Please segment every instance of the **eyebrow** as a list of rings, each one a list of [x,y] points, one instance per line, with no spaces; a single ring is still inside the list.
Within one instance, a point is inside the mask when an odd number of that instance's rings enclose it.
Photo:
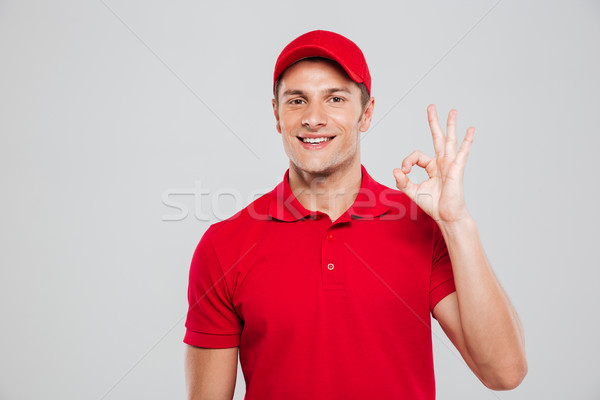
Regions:
[[[335,88],[330,88],[323,90],[324,94],[331,94],[339,92],[345,92],[349,94],[351,94],[351,92],[348,88],[344,87],[337,88],[333,87]],[[299,95],[305,95],[305,92],[301,90],[297,89],[288,89],[283,92],[282,97],[288,96]]]

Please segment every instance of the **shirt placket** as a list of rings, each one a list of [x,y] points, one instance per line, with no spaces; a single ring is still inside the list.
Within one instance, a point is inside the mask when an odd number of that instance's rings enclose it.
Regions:
[[[345,266],[340,252],[342,243],[340,234],[342,227],[337,224],[330,224],[325,231],[322,238],[321,267],[322,281],[324,290],[329,291],[344,290],[345,286]]]

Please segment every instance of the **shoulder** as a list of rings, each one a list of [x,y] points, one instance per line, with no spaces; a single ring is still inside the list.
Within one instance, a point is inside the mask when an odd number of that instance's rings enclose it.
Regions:
[[[200,243],[210,243],[213,247],[218,248],[226,246],[234,247],[242,242],[244,237],[253,236],[253,232],[268,223],[270,219],[269,212],[269,206],[272,191],[261,196],[233,215],[223,220],[211,224],[202,237]]]

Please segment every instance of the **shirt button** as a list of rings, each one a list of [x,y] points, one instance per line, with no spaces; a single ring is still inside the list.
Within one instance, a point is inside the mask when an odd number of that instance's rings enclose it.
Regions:
[[[331,241],[333,237],[333,236],[330,232],[328,235],[327,233],[326,239],[329,241]]]
[[[333,270],[334,269],[334,265],[333,263],[329,263],[327,267],[329,270]]]

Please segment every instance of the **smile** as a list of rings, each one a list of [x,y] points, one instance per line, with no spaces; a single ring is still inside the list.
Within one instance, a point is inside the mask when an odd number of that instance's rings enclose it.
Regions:
[[[311,138],[306,138],[298,137],[298,139],[304,143],[308,143],[310,144],[317,145],[332,140],[335,136],[331,137],[327,137]]]

